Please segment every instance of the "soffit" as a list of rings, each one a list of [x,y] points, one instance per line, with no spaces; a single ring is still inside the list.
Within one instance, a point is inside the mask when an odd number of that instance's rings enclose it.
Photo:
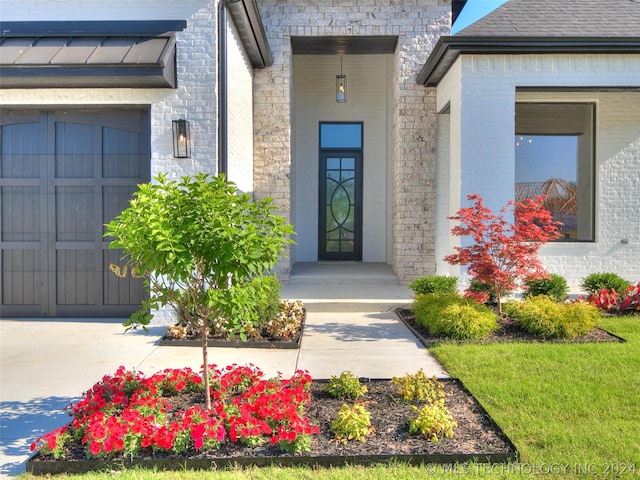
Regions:
[[[291,40],[293,54],[310,55],[348,55],[371,54],[391,54],[395,52],[398,40],[398,36],[298,36],[293,36]]]

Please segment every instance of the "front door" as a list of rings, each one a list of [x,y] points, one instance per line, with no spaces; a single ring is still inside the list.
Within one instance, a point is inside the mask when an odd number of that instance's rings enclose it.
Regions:
[[[319,226],[319,260],[362,260],[362,123],[322,123],[320,129],[321,134],[320,143]]]

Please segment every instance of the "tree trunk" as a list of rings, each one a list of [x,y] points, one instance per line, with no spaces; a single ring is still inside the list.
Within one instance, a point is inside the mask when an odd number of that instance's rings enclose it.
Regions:
[[[211,403],[210,385],[209,374],[208,351],[208,321],[205,316],[202,323],[202,345],[203,365],[203,369],[204,385],[205,393],[206,409],[210,410],[212,406]]]

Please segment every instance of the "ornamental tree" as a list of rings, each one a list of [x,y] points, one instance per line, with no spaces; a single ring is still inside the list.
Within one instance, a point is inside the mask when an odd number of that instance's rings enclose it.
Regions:
[[[113,265],[109,268],[121,275],[127,271],[143,277],[149,289],[149,299],[123,324],[128,328],[147,325],[152,317],[151,310],[170,305],[182,313],[186,322],[192,327],[201,331],[205,388],[207,407],[211,406],[209,386],[207,336],[213,323],[223,319],[243,337],[242,325],[233,324],[233,318],[251,303],[256,293],[245,288],[251,278],[264,274],[275,265],[294,232],[292,227],[283,217],[276,215],[270,199],[253,201],[248,194],[238,194],[235,185],[221,176],[214,177],[204,174],[170,181],[162,173],[151,183],[141,184],[127,208],[107,225],[105,236],[114,238],[109,247],[124,250],[124,267]]]
[[[474,194],[466,196],[468,200],[474,202],[472,206],[459,209],[456,215],[447,218],[461,222],[450,231],[453,235],[471,237],[473,244],[463,247],[454,247],[457,253],[445,256],[444,260],[450,264],[467,265],[469,274],[480,283],[490,286],[492,292],[496,295],[499,313],[502,314],[501,301],[501,294],[513,290],[523,278],[533,279],[546,278],[546,272],[538,257],[538,251],[543,244],[558,237],[561,223],[553,220],[551,213],[542,206],[543,196],[528,199],[523,202],[510,201],[502,208],[497,216],[488,208],[484,206],[481,195]],[[489,298],[486,293],[473,292],[468,288],[465,295],[484,302]],[[513,211],[514,222],[510,223],[504,218],[508,211]]]

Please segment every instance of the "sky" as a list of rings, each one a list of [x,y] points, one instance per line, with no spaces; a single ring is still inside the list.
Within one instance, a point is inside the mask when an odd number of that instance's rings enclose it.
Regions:
[[[483,17],[507,1],[508,0],[468,0],[467,3],[453,26],[451,33],[454,34]]]
[[[544,182],[552,178],[558,178],[570,182],[577,182],[577,175],[578,137],[574,135],[522,136],[515,135],[516,146],[515,155],[516,160],[515,173],[515,182]]]

